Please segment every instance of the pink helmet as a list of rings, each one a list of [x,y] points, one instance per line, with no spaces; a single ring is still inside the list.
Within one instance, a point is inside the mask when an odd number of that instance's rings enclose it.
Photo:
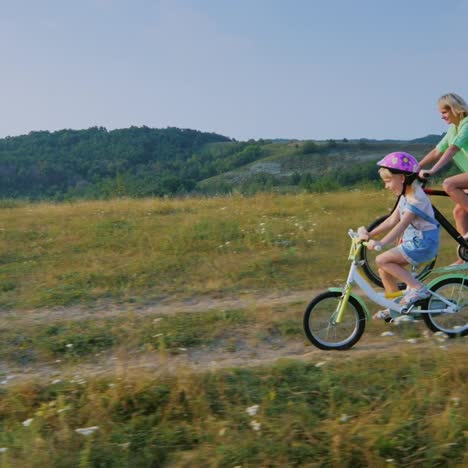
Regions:
[[[382,160],[377,163],[378,166],[383,167],[389,169],[392,173],[409,174],[417,174],[419,171],[419,164],[417,160],[411,155],[407,153],[403,152],[394,152],[385,156]]]

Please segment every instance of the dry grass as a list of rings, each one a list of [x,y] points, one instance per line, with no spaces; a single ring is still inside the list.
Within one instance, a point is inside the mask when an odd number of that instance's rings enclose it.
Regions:
[[[374,192],[353,191],[349,193],[241,196],[207,199],[166,200],[162,199],[98,201],[67,204],[39,204],[0,209],[0,261],[1,308],[36,308],[106,300],[126,302],[149,302],[163,296],[217,295],[232,292],[314,289],[341,283],[347,270],[346,256],[348,247],[346,229],[368,223],[391,207],[393,199],[382,191]],[[448,261],[453,260],[454,242],[445,238],[442,257]]]
[[[3,467],[142,466],[459,466],[466,466],[466,343],[444,344],[432,339],[413,349],[395,344],[388,355],[373,346],[385,325],[370,327],[358,349],[345,353],[319,353],[256,368],[245,367],[198,373],[174,363],[180,352],[217,359],[220,354],[236,353],[241,345],[258,352],[303,342],[301,321],[303,300],[220,309],[174,310],[172,314],[141,313],[139,306],[162,298],[262,296],[276,292],[311,290],[341,283],[347,270],[347,228],[367,224],[393,204],[384,191],[345,193],[174,200],[130,200],[18,206],[0,209],[1,307],[17,309],[121,302],[118,314],[69,320],[67,307],[59,318],[45,310],[30,314],[6,313],[0,323],[1,363],[36,367],[42,378],[9,380],[3,373],[0,389],[0,449],[0,462]],[[107,373],[74,376],[79,365],[91,365],[108,361]],[[444,237],[440,264],[452,260],[453,242]],[[154,361],[149,370],[132,368],[128,362],[141,356]],[[417,327],[400,331],[400,341],[419,332]],[[98,426],[90,436],[79,434],[75,429]],[[245,412],[252,405],[259,405],[255,416]],[[58,375],[46,374],[54,367],[64,370]],[[156,372],[159,361],[169,372]]]

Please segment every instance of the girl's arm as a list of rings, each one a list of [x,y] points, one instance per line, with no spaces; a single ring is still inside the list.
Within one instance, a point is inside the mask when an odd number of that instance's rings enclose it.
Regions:
[[[395,225],[394,228],[379,242],[382,246],[393,242],[398,239],[408,226],[416,217],[417,215],[409,211],[405,211],[402,216],[400,222]]]
[[[400,217],[399,212],[397,207],[390,216],[383,222],[375,228],[369,233],[368,234],[369,238],[371,238],[388,231],[398,224],[399,220],[400,222]]]

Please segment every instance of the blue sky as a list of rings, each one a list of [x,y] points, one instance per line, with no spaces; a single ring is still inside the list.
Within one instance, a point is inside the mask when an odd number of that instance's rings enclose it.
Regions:
[[[18,135],[37,130],[80,129],[98,125],[110,129],[144,125],[157,128],[172,126],[216,132],[239,140],[265,138],[325,139],[330,138],[412,138],[445,131],[445,125],[437,112],[436,101],[441,94],[454,90],[468,100],[468,0],[322,0],[81,0],[77,2],[61,0],[0,0],[0,50],[3,63],[0,76],[0,100],[3,110],[0,122],[0,137]]]

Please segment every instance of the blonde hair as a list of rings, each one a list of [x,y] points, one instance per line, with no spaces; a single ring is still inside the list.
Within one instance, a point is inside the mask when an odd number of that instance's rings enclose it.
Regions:
[[[391,179],[395,176],[400,175],[404,176],[406,181],[406,178],[404,174],[396,174],[391,172],[388,168],[382,167],[378,170],[378,172],[382,180],[385,182]],[[406,186],[406,190],[405,194],[409,194],[413,193],[414,189],[414,185],[419,185],[419,183],[416,178],[411,184],[407,184]]]
[[[439,105],[450,108],[451,111],[456,115],[462,114],[467,117],[468,113],[468,106],[462,97],[454,93],[449,93],[440,97],[438,101]]]
[[[384,181],[388,180],[392,178],[394,174],[387,168],[382,167],[382,168],[379,169],[378,172],[382,180]]]

